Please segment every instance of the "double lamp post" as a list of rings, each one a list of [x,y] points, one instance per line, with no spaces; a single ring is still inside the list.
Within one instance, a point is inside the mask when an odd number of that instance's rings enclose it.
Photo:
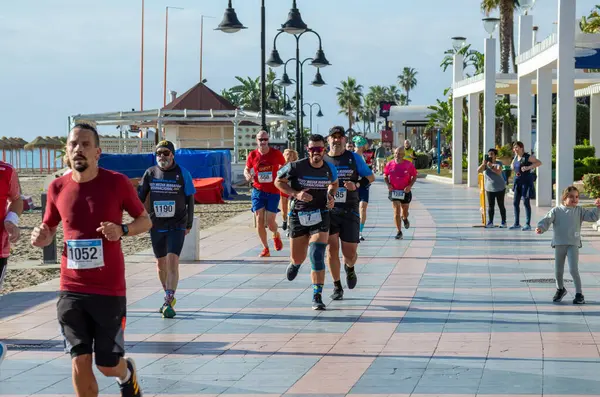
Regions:
[[[320,36],[306,25],[302,19],[295,0],[293,0],[293,4],[286,21],[275,38],[275,41],[281,33],[287,33],[293,35],[296,39],[296,123],[295,146],[299,154],[303,154],[302,145],[302,102],[301,71],[303,63],[300,60],[299,43],[302,36],[308,32],[313,33],[319,37],[319,48],[314,58],[310,58],[312,65],[318,68],[329,66],[330,64],[326,58],[322,48]],[[266,49],[265,4],[265,0],[261,0],[261,126],[263,130],[268,131],[268,127],[266,121],[267,101],[266,84],[266,66],[277,67],[284,65],[275,47],[268,62],[266,60]],[[225,12],[223,20],[216,29],[228,33],[235,33],[246,28],[239,20],[232,5],[232,0],[228,0],[228,7]],[[281,80],[285,82],[289,81],[289,78]],[[320,77],[319,71],[317,76]]]

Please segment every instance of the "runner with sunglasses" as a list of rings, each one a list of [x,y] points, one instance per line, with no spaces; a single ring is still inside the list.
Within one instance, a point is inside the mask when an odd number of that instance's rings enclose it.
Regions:
[[[279,171],[275,184],[279,190],[287,194],[293,199],[289,218],[291,261],[287,269],[287,277],[290,282],[295,279],[302,264],[308,254],[311,264],[311,277],[313,288],[313,310],[325,310],[325,305],[322,300],[322,294],[325,277],[325,255],[328,242],[330,223],[330,210],[334,205],[335,201],[334,196],[338,187],[337,172],[335,166],[324,161],[325,149],[325,140],[323,136],[315,134],[309,137],[308,150],[308,158],[287,164]]]
[[[156,260],[158,277],[165,293],[164,303],[159,310],[165,318],[173,318],[176,314],[174,307],[176,303],[175,294],[179,279],[179,259],[184,243],[185,237],[192,228],[194,215],[194,198],[195,190],[192,178],[189,172],[175,162],[175,149],[173,143],[166,141],[160,141],[156,148],[156,165],[148,169],[143,176],[138,192],[140,200],[145,203],[149,197],[147,208],[152,220],[153,227],[150,232],[152,246]]]
[[[259,257],[269,257],[270,253],[265,226],[265,211],[266,213],[266,225],[272,233],[274,246],[276,251],[282,250],[283,246],[276,221],[276,215],[279,211],[280,193],[274,183],[277,173],[286,162],[284,156],[279,150],[269,147],[269,137],[268,133],[264,131],[260,131],[256,136],[257,148],[249,154],[244,171],[244,176],[248,182],[253,181],[252,200],[252,211],[256,216],[257,233],[261,241],[263,249]]]

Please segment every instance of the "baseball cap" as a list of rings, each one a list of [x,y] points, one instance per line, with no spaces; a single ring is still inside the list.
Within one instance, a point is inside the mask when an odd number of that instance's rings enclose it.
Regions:
[[[329,136],[333,135],[337,133],[341,135],[342,136],[346,136],[346,133],[344,127],[340,126],[335,126],[331,128],[329,132]]]
[[[160,141],[156,147],[156,151],[161,148],[165,148],[169,150],[174,154],[175,154],[175,148],[172,142],[165,140],[161,141]]]

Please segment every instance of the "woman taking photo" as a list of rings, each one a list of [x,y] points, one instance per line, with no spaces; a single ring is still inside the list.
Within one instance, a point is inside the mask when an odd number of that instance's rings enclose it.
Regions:
[[[507,227],[506,218],[506,211],[504,202],[506,187],[506,183],[502,175],[502,162],[497,160],[497,150],[493,147],[484,158],[483,162],[478,169],[478,173],[483,173],[484,177],[484,186],[486,193],[486,197],[488,204],[488,220],[485,228],[493,228],[494,226],[495,201],[497,201],[502,221],[500,227],[505,228]]]

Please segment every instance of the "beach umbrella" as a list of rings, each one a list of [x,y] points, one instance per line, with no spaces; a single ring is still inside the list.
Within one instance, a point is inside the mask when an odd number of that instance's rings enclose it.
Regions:
[[[31,142],[26,145],[25,144],[25,149],[34,151],[32,150],[38,149],[40,154],[40,172],[43,173],[43,168],[42,151],[44,148],[48,148],[48,143],[45,139],[44,137],[38,136]]]

